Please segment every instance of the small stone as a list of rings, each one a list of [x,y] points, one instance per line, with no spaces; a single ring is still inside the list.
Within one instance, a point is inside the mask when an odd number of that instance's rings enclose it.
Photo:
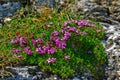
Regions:
[[[5,18],[4,21],[6,23],[10,22],[11,20],[11,18]]]
[[[74,77],[73,80],[80,80],[78,77]]]
[[[37,76],[33,76],[32,80],[37,80]]]
[[[120,71],[117,71],[117,74],[120,78]]]
[[[120,56],[120,52],[115,52],[115,56],[119,57]]]

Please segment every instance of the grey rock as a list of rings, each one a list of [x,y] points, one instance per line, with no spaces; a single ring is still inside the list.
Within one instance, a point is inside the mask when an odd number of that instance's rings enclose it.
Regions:
[[[80,80],[78,77],[74,77],[73,80]]]
[[[2,19],[7,16],[12,16],[12,14],[14,14],[16,10],[20,8],[20,4],[17,2],[6,2],[8,3],[0,4],[0,16]]]
[[[33,76],[32,80],[38,80],[38,77],[37,76]]]

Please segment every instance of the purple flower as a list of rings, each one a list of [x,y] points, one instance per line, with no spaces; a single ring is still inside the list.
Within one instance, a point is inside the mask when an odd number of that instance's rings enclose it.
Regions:
[[[30,50],[28,50],[27,54],[30,55],[32,55],[34,53]]]
[[[11,40],[11,43],[14,44],[18,43],[19,41],[19,39],[15,39],[17,40]]]
[[[16,49],[16,53],[22,52],[22,50],[20,50]]]
[[[71,35],[69,32],[65,32],[64,36],[70,37]]]
[[[87,34],[86,32],[82,32],[81,35],[83,36]]]
[[[19,39],[21,43],[24,39],[24,37],[21,37]]]
[[[79,29],[83,27],[84,26],[79,25],[78,27]]]
[[[65,32],[64,36],[61,40],[61,41],[65,41],[69,39],[68,38],[72,35],[68,32]]]
[[[25,47],[24,50],[26,52],[28,52],[30,48],[31,47]]]
[[[40,47],[35,49],[37,50],[36,51],[40,54],[45,54],[46,52],[44,48],[44,50]]]
[[[75,32],[76,28],[74,27],[69,27],[69,31],[71,32]]]
[[[44,52],[45,53],[47,53],[49,48],[49,46],[43,46],[42,49]]]
[[[79,27],[80,26],[86,26],[88,24],[86,20],[82,20],[77,23]]]
[[[10,53],[18,53],[23,51],[21,50],[19,50],[15,48],[11,50],[10,49]]]
[[[32,55],[33,53],[30,49],[30,47],[25,47],[24,49],[24,53],[25,51],[28,55]]]
[[[54,48],[50,48],[48,51],[48,54],[54,54],[55,51]]]
[[[67,20],[63,25],[63,27],[66,27],[69,23]]]
[[[51,34],[53,34],[53,36],[58,36],[59,32],[57,31],[55,31]]]
[[[74,23],[78,24],[78,20],[74,20]]]
[[[69,37],[63,36],[65,37],[61,38],[61,41],[65,41],[68,40]]]
[[[65,30],[63,31],[68,30],[69,26],[68,27],[64,27],[63,30]]]
[[[67,55],[63,57],[66,59],[69,59],[71,57]]]
[[[36,41],[36,42],[41,43],[44,41],[40,38],[39,37]]]
[[[43,41],[43,40],[39,38],[36,40],[32,40],[33,46],[36,47],[37,45],[37,43],[42,43]]]
[[[56,58],[50,58],[46,61],[49,63],[53,63],[56,62]]]
[[[92,54],[92,51],[90,50],[89,49],[88,54]]]
[[[64,30],[61,30],[58,32],[63,33],[64,33]]]
[[[20,46],[24,46],[28,44],[28,42],[26,38],[22,37],[19,38]]]
[[[48,52],[49,46],[43,46],[35,49],[37,50],[36,51],[40,54],[44,54]]]
[[[79,30],[76,30],[75,33],[77,33],[79,36],[80,34]]]
[[[51,36],[50,39],[51,40],[55,42],[60,41],[60,38],[59,37],[55,37]]]
[[[33,46],[36,47],[36,40],[32,40]]]
[[[75,20],[71,20],[71,22],[75,22]]]
[[[65,49],[66,45],[66,43],[64,42],[59,41],[55,43],[57,44],[56,45],[58,48]]]

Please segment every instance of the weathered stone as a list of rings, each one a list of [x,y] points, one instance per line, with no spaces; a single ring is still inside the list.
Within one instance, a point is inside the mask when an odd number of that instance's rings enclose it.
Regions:
[[[117,74],[120,78],[120,71],[117,71]]]

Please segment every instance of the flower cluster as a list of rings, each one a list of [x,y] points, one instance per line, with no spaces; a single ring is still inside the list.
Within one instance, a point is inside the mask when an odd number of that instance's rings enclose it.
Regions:
[[[27,46],[29,44],[27,38],[25,37],[20,37],[15,40],[11,40],[12,45],[13,44],[17,44],[17,43],[21,46]],[[19,50],[14,48],[9,52],[14,53],[25,52],[29,55],[31,55],[33,53],[30,49],[30,47],[25,47],[24,50]]]
[[[21,56],[23,55],[18,54],[24,51],[19,49],[13,48],[14,49],[10,50],[10,52],[13,56],[14,59],[19,58],[23,57]]]
[[[66,21],[63,25],[62,29],[58,31],[54,30],[56,31],[53,31],[50,37],[50,41],[49,44],[45,45],[43,44],[44,42],[42,41],[45,41],[40,38],[32,40],[32,43],[34,47],[39,54],[44,54],[48,53],[49,54],[53,54],[55,53],[55,49],[58,49],[59,48],[63,50],[67,45],[67,43],[66,43],[69,38],[71,37],[72,33],[79,35],[82,35],[83,36],[87,34],[86,32],[80,32],[80,28],[84,27],[85,26],[94,26],[93,24],[89,24],[86,20],[73,20],[69,21]],[[28,46],[26,47],[25,47],[23,51],[27,53],[28,55],[32,55],[33,53],[29,46],[27,45],[29,44],[27,39],[25,38],[27,37],[20,37],[15,40],[11,40],[12,45],[13,44],[17,44],[18,42],[20,46]],[[56,62],[56,58],[50,58],[47,60],[48,63],[52,63]],[[13,53],[17,53],[22,51],[15,49],[14,49],[10,51]],[[68,59],[71,57],[67,55],[63,57],[66,59]],[[73,24],[77,25],[77,27],[73,26],[70,26],[71,23],[75,23]],[[59,35],[63,35],[60,39]],[[88,53],[91,53],[89,50]]]
[[[11,40],[11,43],[14,44],[20,43],[20,46],[27,46],[25,45],[29,44],[26,38],[24,37],[20,37],[15,40]]]
[[[37,47],[37,42],[39,45],[43,43],[43,40],[40,38],[36,39],[38,40],[32,40],[33,46],[36,47]]]
[[[11,51],[10,49],[10,53],[19,53],[23,51],[15,48],[14,47]]]
[[[74,23],[79,26],[77,27],[80,28],[81,28],[85,26],[96,26],[94,24],[90,24],[85,20],[72,20],[70,21],[66,21],[63,25],[63,27],[65,27],[69,25],[70,23]]]
[[[19,41],[19,39],[15,39],[17,40],[11,40],[11,43],[14,44],[18,43]]]
[[[28,55],[32,55],[33,53],[30,49],[30,47],[25,47],[24,49],[24,53],[25,51]]]
[[[43,47],[36,48],[36,50],[39,54],[43,54],[47,53],[50,54],[54,54],[55,51],[54,48],[53,48],[49,46],[41,46]]]

